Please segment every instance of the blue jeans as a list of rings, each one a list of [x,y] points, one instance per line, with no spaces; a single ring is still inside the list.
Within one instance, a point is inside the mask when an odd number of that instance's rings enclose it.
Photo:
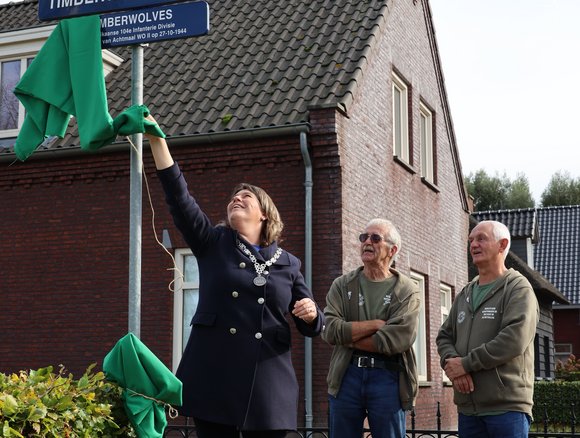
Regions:
[[[527,438],[529,431],[531,419],[526,413],[510,411],[506,413],[498,415],[474,416],[465,415],[460,413],[458,420],[458,427],[459,437],[472,438],[472,437],[507,438]]]
[[[364,419],[368,417],[369,426],[373,438],[400,438],[405,437],[405,413],[401,407],[399,392],[399,372],[376,368],[361,368],[350,364],[344,376],[337,397],[329,396],[330,412],[330,438],[357,438],[362,436]]]

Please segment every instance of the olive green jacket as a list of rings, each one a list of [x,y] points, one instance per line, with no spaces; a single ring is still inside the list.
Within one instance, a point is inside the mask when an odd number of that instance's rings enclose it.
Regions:
[[[402,408],[407,410],[413,408],[418,391],[416,361],[413,346],[417,333],[420,304],[419,292],[417,286],[411,279],[395,270],[390,269],[397,279],[391,294],[391,300],[378,317],[388,322],[371,337],[378,352],[387,356],[401,354],[404,371],[400,372],[400,397]],[[343,377],[351,360],[353,351],[349,346],[352,342],[352,321],[360,321],[359,312],[359,278],[363,268],[359,268],[335,279],[326,297],[325,326],[321,335],[324,340],[334,346],[327,378],[329,395],[337,396]]]
[[[472,289],[480,277],[475,277],[456,297],[448,317],[440,329],[436,341],[443,369],[447,358],[459,357],[466,372],[470,373],[474,383],[475,390],[467,395],[454,391],[454,400],[460,413],[471,415],[482,413],[500,411],[517,411],[532,415],[534,376],[534,340],[539,314],[539,307],[533,290],[527,279],[516,270],[509,269],[501,278],[496,287],[489,291],[475,311],[472,308]]]

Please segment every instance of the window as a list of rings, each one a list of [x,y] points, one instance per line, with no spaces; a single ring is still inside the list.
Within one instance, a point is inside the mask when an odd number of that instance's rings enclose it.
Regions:
[[[422,103],[420,105],[420,139],[421,161],[421,176],[429,182],[434,183],[434,159],[433,136],[433,116],[431,111]]]
[[[24,119],[24,108],[13,93],[14,88],[23,74],[52,32],[56,26],[51,25],[42,27],[35,27],[2,33],[0,40],[0,138],[9,138],[16,137]],[[103,50],[103,67],[105,75],[121,64],[124,60],[108,50]]]
[[[392,89],[393,97],[393,149],[394,155],[404,162],[410,164],[409,132],[408,121],[408,86],[395,74],[393,74],[393,85]]]
[[[22,106],[14,94],[13,91],[21,77],[33,58],[23,58],[19,59],[4,60],[0,62],[0,132],[2,132],[2,136],[15,136],[24,119],[24,111]]]
[[[419,324],[417,337],[413,346],[414,348],[417,360],[417,369],[419,381],[427,381],[427,360],[428,362],[427,349],[426,316],[425,313],[426,304],[425,299],[426,295],[425,290],[425,277],[415,272],[411,272],[410,278],[416,283],[419,289],[421,304],[419,316]]]
[[[441,325],[446,320],[449,315],[452,303],[452,288],[444,284],[440,284],[439,288],[440,294],[441,321]],[[451,382],[443,371],[443,382]]]
[[[24,119],[24,109],[12,91],[24,72],[40,49],[54,28],[54,24],[49,26],[25,29],[3,33],[0,42],[0,138],[16,137],[19,129]]]
[[[440,294],[441,316],[441,325],[446,320],[450,312],[452,301],[452,288],[444,284],[440,284]]]
[[[173,335],[173,370],[175,373],[191,331],[191,321],[196,310],[199,298],[199,273],[197,261],[189,249],[176,249],[175,254],[176,268],[175,275],[174,310]]]

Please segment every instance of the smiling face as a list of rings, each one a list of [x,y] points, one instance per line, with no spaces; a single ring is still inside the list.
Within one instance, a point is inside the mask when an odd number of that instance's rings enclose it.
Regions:
[[[235,193],[228,204],[227,208],[228,222],[233,229],[240,231],[245,227],[256,227],[261,230],[263,220],[265,220],[265,216],[261,208],[258,200],[255,194],[249,190],[244,189]]]

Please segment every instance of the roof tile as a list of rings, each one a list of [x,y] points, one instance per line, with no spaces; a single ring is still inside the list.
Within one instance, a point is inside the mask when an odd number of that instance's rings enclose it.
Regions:
[[[153,43],[144,49],[144,100],[169,136],[187,134],[218,132],[307,122],[309,105],[348,105],[351,91],[368,49],[372,44],[386,13],[387,0],[354,2],[347,0],[293,0],[285,2],[275,2],[268,0],[210,0],[210,32],[205,36]],[[111,115],[115,116],[128,107],[131,101],[131,49],[121,48],[114,51],[127,60],[107,77],[106,81]],[[0,32],[45,24],[38,21],[36,0],[24,0],[24,2],[0,6]],[[73,130],[54,145],[60,147],[78,147],[78,138]],[[227,114],[234,115],[228,124],[222,123],[222,117]]]

